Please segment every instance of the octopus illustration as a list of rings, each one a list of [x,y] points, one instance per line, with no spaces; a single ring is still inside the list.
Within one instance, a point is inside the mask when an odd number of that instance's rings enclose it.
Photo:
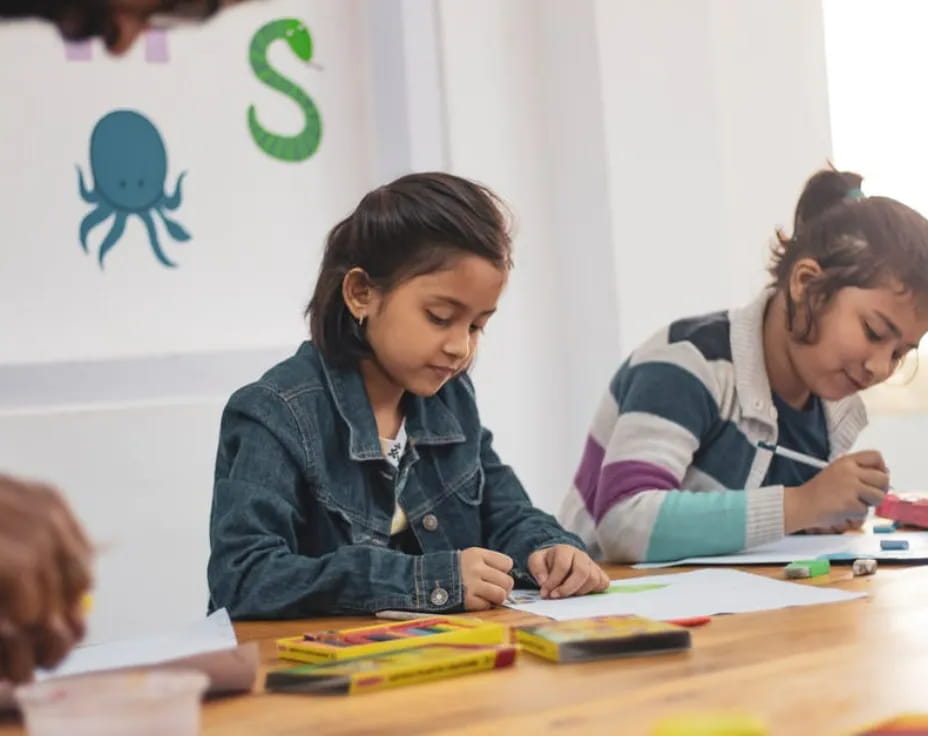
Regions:
[[[174,193],[168,197],[164,189],[167,170],[166,150],[159,132],[146,117],[135,111],[117,110],[107,114],[96,123],[90,140],[90,161],[95,185],[93,190],[87,190],[81,168],[77,166],[80,194],[86,203],[97,205],[95,209],[85,216],[80,225],[80,241],[84,251],[88,252],[87,236],[93,228],[111,216],[115,215],[111,228],[100,246],[98,261],[102,269],[105,256],[123,236],[128,216],[138,215],[146,227],[150,244],[156,258],[166,267],[176,267],[162,250],[152,213],[160,218],[169,235],[177,241],[188,241],[191,236],[182,226],[165,215],[164,210],[175,210],[182,204],[181,185],[186,172],[179,176]]]

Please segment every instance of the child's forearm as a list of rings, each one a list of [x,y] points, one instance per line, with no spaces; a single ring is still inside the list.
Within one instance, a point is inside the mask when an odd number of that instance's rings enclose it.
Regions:
[[[773,541],[784,535],[782,486],[746,490],[693,491],[671,490],[642,491],[610,508],[596,525],[597,541],[608,560],[616,562],[669,561],[687,557],[734,553],[746,547]]]
[[[527,559],[530,554],[539,549],[560,544],[566,544],[587,551],[580,538],[564,529],[554,517],[533,506],[514,477],[509,487],[494,487],[489,495],[485,490],[481,516],[484,546],[512,557],[514,564],[514,575],[521,584],[534,582],[527,571]]]
[[[457,552],[445,551],[412,556],[393,550],[366,545],[350,545],[317,557],[308,557],[279,548],[249,551],[214,549],[208,571],[211,598],[215,607],[226,607],[233,619],[290,618],[330,614],[365,614],[387,609],[418,610],[434,612],[454,610],[463,606],[463,596]]]

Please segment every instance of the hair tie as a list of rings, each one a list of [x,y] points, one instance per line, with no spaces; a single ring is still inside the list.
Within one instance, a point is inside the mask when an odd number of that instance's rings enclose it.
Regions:
[[[863,192],[859,187],[855,187],[855,188],[848,190],[844,198],[846,199],[855,200],[863,198],[866,196]]]

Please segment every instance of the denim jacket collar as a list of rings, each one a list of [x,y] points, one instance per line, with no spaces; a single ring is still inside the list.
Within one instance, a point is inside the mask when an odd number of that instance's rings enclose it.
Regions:
[[[360,372],[355,369],[337,369],[321,359],[322,370],[340,415],[349,428],[349,454],[353,460],[361,461],[382,459],[383,455],[375,419]],[[407,394],[404,399],[407,437],[410,445],[438,445],[464,442],[466,438],[460,423],[438,395],[431,397],[423,397]]]

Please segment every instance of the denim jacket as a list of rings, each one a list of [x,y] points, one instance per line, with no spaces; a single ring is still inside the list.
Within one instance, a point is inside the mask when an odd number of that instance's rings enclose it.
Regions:
[[[210,526],[211,552],[208,569],[211,608],[226,607],[234,618],[291,618],[318,614],[367,613],[385,609],[419,610],[432,612],[462,610],[464,594],[459,568],[459,550],[478,545],[512,556],[517,583],[535,585],[526,571],[527,558],[534,550],[562,543],[585,549],[579,538],[563,530],[554,518],[534,508],[513,471],[493,451],[491,433],[481,426],[470,379],[464,374],[450,381],[434,397],[405,396],[407,448],[396,471],[384,460],[375,421],[360,374],[355,370],[337,370],[326,364],[311,342],[304,343],[294,356],[273,367],[257,382],[238,390],[230,399],[222,416]],[[398,499],[422,554],[408,554],[390,547],[390,522]]]

